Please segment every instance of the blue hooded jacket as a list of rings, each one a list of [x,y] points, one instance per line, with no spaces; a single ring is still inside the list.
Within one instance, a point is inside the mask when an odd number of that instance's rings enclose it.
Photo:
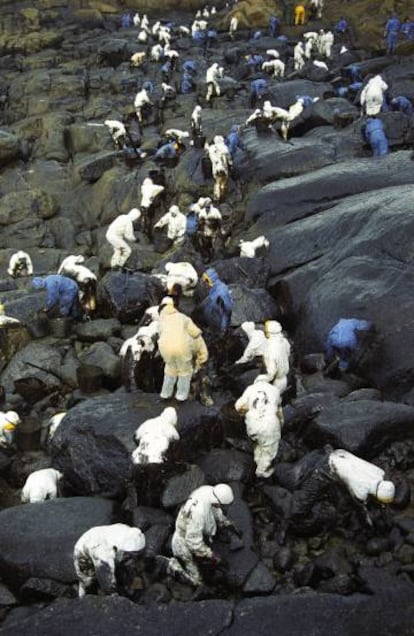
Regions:
[[[32,282],[33,289],[45,289],[47,294],[47,302],[46,300],[47,309],[50,309],[58,303],[61,316],[67,316],[78,317],[78,296],[79,288],[77,283],[70,278],[57,274],[44,277],[46,278],[35,277]]]
[[[340,359],[339,364],[339,368],[343,370],[347,369],[349,364],[349,355],[356,350],[359,344],[357,335],[357,331],[368,331],[372,326],[372,322],[364,320],[352,318],[350,319],[340,319],[329,332],[326,342],[325,349],[325,355],[328,362],[333,358],[335,354],[338,354]]]
[[[230,326],[231,316],[233,305],[233,301],[227,285],[220,280],[215,268],[208,268],[205,273],[212,285],[210,288],[209,293],[204,305],[204,316],[209,326],[213,329],[223,332]]]

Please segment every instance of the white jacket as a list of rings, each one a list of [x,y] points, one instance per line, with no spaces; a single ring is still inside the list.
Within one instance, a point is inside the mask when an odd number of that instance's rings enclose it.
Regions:
[[[175,263],[169,262],[164,265],[167,273],[166,281],[167,289],[171,290],[175,284],[179,284],[182,288],[184,294],[187,294],[192,291],[196,287],[198,280],[198,274],[192,265],[187,262],[179,262]]]
[[[177,414],[175,408],[171,407],[167,407],[158,417],[147,420],[139,426],[134,435],[134,439],[138,446],[132,454],[132,462],[135,464],[143,464],[154,463],[159,464],[165,462],[165,455],[169,447],[170,441],[179,440],[180,436],[176,429],[177,421]]]
[[[160,218],[158,222],[154,225],[154,229],[163,227],[167,225],[167,235],[169,239],[173,241],[178,242],[184,238],[186,229],[186,224],[187,220],[185,215],[179,211],[171,211],[171,207],[170,210]]]
[[[57,273],[74,278],[78,283],[84,283],[91,280],[97,280],[96,275],[92,271],[82,264],[85,260],[85,257],[82,255],[70,255],[63,260],[59,268]]]
[[[371,79],[362,90],[360,98],[361,107],[365,107],[366,114],[370,116],[378,114],[381,110],[384,92],[388,89],[388,85],[384,81],[380,75],[377,75]]]
[[[256,249],[263,247],[268,247],[269,243],[268,239],[263,235],[260,236],[251,241],[246,241],[240,240],[239,242],[240,252],[240,256],[243,257],[254,258],[256,255]]]
[[[211,83],[216,84],[218,80],[218,79],[222,77],[222,70],[219,66],[218,63],[214,63],[207,69],[206,74],[206,82],[207,84]]]
[[[265,348],[263,354],[263,359],[266,370],[266,376],[269,382],[279,379],[285,376],[289,373],[289,360],[291,347],[289,341],[284,337],[282,333],[270,334],[270,336],[266,338]]]
[[[94,575],[99,568],[104,567],[106,572],[109,568],[109,583],[112,589],[116,587],[115,571],[115,562],[117,549],[126,552],[138,552],[145,548],[145,536],[139,528],[133,528],[121,523],[110,525],[93,527],[86,531],[77,541],[74,548],[74,565],[81,584],[83,577],[93,580]],[[84,587],[80,584],[79,591],[81,597],[85,592]]]
[[[59,481],[63,478],[63,474],[54,468],[48,468],[44,469],[38,470],[28,476],[21,492],[21,501],[24,503],[35,503],[42,502],[48,499],[54,499],[58,497],[58,487]]]
[[[211,548],[207,545],[206,540],[214,538],[218,526],[231,524],[220,507],[213,507],[217,502],[213,494],[213,486],[206,485],[200,487],[192,492],[190,496],[181,508],[176,519],[175,530],[173,539],[177,535],[179,539],[184,541],[189,551],[196,556],[203,558],[211,558],[212,554]]]
[[[245,415],[246,430],[249,437],[253,440],[259,437],[264,438],[268,437],[270,441],[274,441],[275,437],[280,440],[280,423],[276,414],[280,398],[280,394],[278,389],[264,379],[264,376],[258,376],[253,384],[247,387],[240,398],[235,402],[235,409],[239,412]]]
[[[266,337],[263,331],[256,329],[254,322],[246,321],[241,324],[241,328],[246,334],[249,340],[249,341],[241,357],[237,360],[235,364],[242,364],[250,361],[259,356],[262,356],[266,345]]]
[[[126,135],[126,130],[125,125],[121,122],[117,120],[112,120],[108,119],[104,121],[104,124],[108,127],[111,134],[114,140],[116,140],[120,137]]]
[[[21,250],[19,250],[11,256],[7,272],[10,276],[14,276],[19,274],[18,269],[19,265],[23,265],[27,271],[27,275],[33,275],[33,267],[31,259],[29,254]]]
[[[384,479],[385,471],[371,463],[364,460],[343,449],[339,449],[332,452],[329,457],[329,466],[332,474],[347,487],[348,491],[359,501],[366,502],[369,495],[376,495],[378,484]]]
[[[150,325],[140,327],[135,335],[125,340],[120,350],[119,355],[124,358],[130,350],[131,351],[134,361],[137,362],[141,359],[142,353],[146,352],[151,353],[155,350],[157,337],[159,332],[158,320],[154,320]]]
[[[134,101],[134,107],[136,108],[140,108],[145,104],[151,104],[151,101],[149,97],[146,89],[143,89],[137,93],[135,98]]]
[[[151,178],[147,176],[144,180],[141,186],[141,207],[149,208],[157,196],[164,190],[164,186],[160,185],[154,184]]]
[[[109,226],[106,233],[106,238],[110,244],[115,238],[115,241],[121,239],[132,242],[136,241],[134,232],[133,221],[139,219],[141,215],[138,209],[134,209],[126,214],[119,215]]]

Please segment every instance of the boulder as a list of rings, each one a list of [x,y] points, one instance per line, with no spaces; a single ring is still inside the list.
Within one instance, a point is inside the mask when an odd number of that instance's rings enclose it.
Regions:
[[[19,158],[21,152],[20,141],[16,135],[6,130],[0,130],[0,166],[3,166],[14,161]]]
[[[88,322],[76,324],[75,329],[77,339],[83,342],[90,342],[105,341],[112,336],[120,334],[121,328],[121,323],[116,319],[97,319]]]
[[[229,285],[233,301],[233,308],[231,322],[231,326],[239,326],[245,321],[252,321],[256,323],[262,323],[269,319],[279,320],[281,313],[278,305],[271,295],[264,289],[257,289],[249,288],[242,284],[238,285]]]
[[[61,388],[61,382],[60,369],[62,362],[62,357],[59,351],[56,347],[38,342],[31,342],[16,353],[0,377],[1,384],[5,387],[6,391],[12,392],[14,387],[14,381],[26,378],[36,378],[43,383],[47,392],[50,393]]]
[[[331,407],[327,407],[316,416],[306,429],[305,438],[308,443],[315,446],[321,446],[326,443],[331,443],[334,448],[343,448],[358,455],[368,458],[373,457],[389,444],[397,440],[412,439],[414,432],[412,426],[414,419],[414,408],[409,406],[392,402],[380,402],[376,400],[363,399],[352,402],[339,402]]]
[[[131,274],[122,272],[109,272],[99,281],[97,295],[97,301],[101,308],[101,313],[106,317],[116,318],[122,323],[124,322],[137,323],[141,318],[148,307],[159,303],[164,294],[163,287],[159,280],[151,276],[137,272]]]
[[[86,498],[74,497],[66,499],[57,499],[35,504],[26,504],[0,511],[0,534],[2,546],[0,558],[0,572],[2,579],[12,587],[23,585],[31,577],[51,579],[63,583],[72,583],[77,580],[73,564],[73,548],[79,537],[92,526],[105,525],[112,523],[112,505],[110,501],[98,498]]]
[[[186,500],[195,489],[207,483],[212,483],[207,480],[202,470],[196,466],[191,466],[185,472],[179,475],[172,476],[167,482],[161,496],[161,503],[164,508],[172,508],[185,502]]]
[[[157,636],[168,633],[169,636],[180,636],[189,629],[200,636],[218,636],[231,624],[233,604],[227,601],[215,600],[185,603],[139,605],[125,598],[117,596],[99,596],[89,595],[82,599],[62,599],[55,602],[47,608],[21,620],[11,621],[2,630],[5,636],[18,633],[22,636],[28,636],[34,633],[46,633],[50,636],[68,636],[75,632],[81,635],[95,632],[102,636],[112,636],[114,632],[133,633],[137,631],[137,626],[148,636]]]
[[[206,483],[213,485],[222,482],[238,481],[245,482],[252,476],[253,466],[253,461],[252,456],[233,449],[213,449],[198,461],[198,464],[206,478]]]
[[[54,466],[64,472],[65,482],[77,494],[104,494],[110,497],[122,496],[128,483],[130,467],[130,455],[136,446],[133,440],[133,435],[141,423],[160,414],[165,407],[158,395],[138,392],[132,394],[117,393],[86,400],[70,409],[53,437],[51,448]],[[204,407],[194,402],[187,402],[178,407],[178,430],[180,434],[179,452],[188,462],[202,449],[207,450],[217,435],[216,429],[219,425],[217,409]]]

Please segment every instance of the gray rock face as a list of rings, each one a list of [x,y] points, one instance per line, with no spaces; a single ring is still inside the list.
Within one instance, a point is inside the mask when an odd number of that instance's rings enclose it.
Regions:
[[[52,636],[64,636],[75,632],[83,636],[94,632],[104,636],[109,636],[117,632],[137,633],[137,628],[148,636],[158,636],[163,633],[172,636],[180,636],[189,629],[193,630],[201,636],[217,636],[230,625],[232,614],[232,603],[225,601],[203,601],[195,603],[154,604],[146,607],[138,605],[122,597],[106,597],[89,596],[81,600],[58,600],[47,609],[40,611],[24,620],[10,621],[10,626],[3,627],[4,636],[17,632],[23,636],[33,634],[33,630]]]
[[[3,580],[13,586],[20,586],[30,577],[48,578],[65,583],[71,583],[77,580],[73,565],[73,548],[78,538],[90,527],[110,524],[112,517],[112,502],[97,497],[89,499],[75,497],[71,498],[52,500],[37,504],[27,504],[0,511],[0,533],[2,548],[0,559],[0,572]]]
[[[118,393],[86,400],[70,410],[54,436],[51,447],[54,466],[64,472],[66,482],[76,493],[85,495],[100,494],[111,497],[123,496],[129,478],[130,464],[130,455],[136,446],[133,440],[133,435],[141,423],[161,413],[165,407],[158,395],[138,392],[132,394]],[[201,448],[207,449],[214,439],[214,426],[217,422],[217,411],[194,402],[178,406],[178,428],[181,438],[178,452],[189,462]]]
[[[413,435],[414,408],[412,407],[392,402],[384,402],[362,399],[354,402],[346,401],[326,408],[311,422],[306,430],[306,437],[307,441],[319,446],[329,442],[336,448],[343,448],[358,455],[369,458],[374,456],[388,444],[399,439],[411,439]]]
[[[99,281],[98,290],[98,302],[102,304],[102,312],[110,317],[114,317],[123,322],[138,322],[148,307],[159,303],[164,294],[162,285],[156,278],[140,273],[135,273],[131,275],[119,272],[109,272],[103,279]]]

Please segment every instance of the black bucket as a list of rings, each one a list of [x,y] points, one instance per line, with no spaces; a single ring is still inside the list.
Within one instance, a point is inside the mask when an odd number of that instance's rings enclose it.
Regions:
[[[38,378],[34,377],[27,377],[14,380],[15,391],[20,395],[30,404],[34,404],[45,397],[50,391],[47,386],[43,381]]]
[[[98,391],[102,388],[103,372],[101,368],[95,365],[83,364],[85,365],[80,365],[77,369],[77,377],[80,391],[83,393],[94,393]]]
[[[70,334],[71,330],[72,323],[72,319],[68,317],[63,317],[50,320],[50,333],[54,336],[60,338],[65,338]]]
[[[16,427],[15,436],[16,447],[21,451],[32,451],[40,449],[41,428],[41,424],[39,420],[33,418],[28,418]]]
[[[35,316],[28,324],[28,329],[32,337],[36,339],[45,337],[50,334],[50,326],[48,317],[43,313],[42,313]]]
[[[194,149],[195,148],[200,149],[204,149],[206,138],[205,136],[195,136],[193,140]]]

